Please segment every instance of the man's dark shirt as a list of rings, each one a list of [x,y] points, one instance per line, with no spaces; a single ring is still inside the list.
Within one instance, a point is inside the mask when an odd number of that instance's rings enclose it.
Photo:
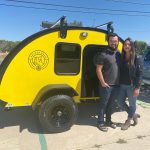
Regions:
[[[117,85],[119,84],[120,70],[119,72],[120,67],[119,69],[121,59],[121,55],[119,51],[114,51],[110,48],[108,47],[107,49],[102,52],[98,55],[96,60],[96,64],[101,65],[103,65],[103,67],[102,71],[105,82],[110,85]]]

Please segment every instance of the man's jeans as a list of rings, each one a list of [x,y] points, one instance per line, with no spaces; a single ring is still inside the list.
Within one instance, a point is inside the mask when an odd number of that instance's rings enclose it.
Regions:
[[[136,110],[136,101],[137,97],[133,96],[133,91],[134,89],[132,85],[122,85],[124,84],[120,85],[118,99],[117,97],[119,106],[122,110],[125,110],[128,114],[128,118],[133,118],[133,116]],[[128,98],[129,104],[129,106],[127,105],[125,101],[126,101],[126,98]]]
[[[107,87],[100,87],[100,104],[98,118],[98,124],[104,124],[104,116],[106,113],[106,122],[110,122],[111,121],[111,117],[113,104],[116,98],[118,90],[118,86],[114,85],[113,86]]]

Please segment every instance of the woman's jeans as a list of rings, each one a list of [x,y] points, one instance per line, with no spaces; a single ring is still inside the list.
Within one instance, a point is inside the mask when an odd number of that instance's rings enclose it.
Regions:
[[[113,104],[117,96],[118,90],[119,89],[118,86],[114,85],[115,86],[105,87],[100,87],[100,104],[98,118],[98,124],[104,124],[104,116],[106,113],[106,122],[110,122],[111,121],[111,117]]]
[[[119,94],[117,100],[118,98],[118,104],[121,109],[126,111],[128,114],[128,118],[133,118],[134,113],[135,115],[136,107],[136,101],[137,97],[133,96],[133,92],[134,88],[132,85],[127,85],[121,84],[119,90]],[[125,101],[126,101],[126,98],[128,98],[129,105],[127,105]]]

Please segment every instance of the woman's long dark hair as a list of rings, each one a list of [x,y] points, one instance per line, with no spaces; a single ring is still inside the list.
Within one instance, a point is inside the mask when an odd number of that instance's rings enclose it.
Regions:
[[[129,67],[134,67],[135,55],[135,47],[134,43],[131,38],[126,38],[128,39],[125,39],[124,43],[127,41],[129,41],[131,45],[131,50],[129,59],[127,61],[129,65]],[[126,51],[125,53],[124,48],[122,48],[122,60],[124,61],[126,58]]]

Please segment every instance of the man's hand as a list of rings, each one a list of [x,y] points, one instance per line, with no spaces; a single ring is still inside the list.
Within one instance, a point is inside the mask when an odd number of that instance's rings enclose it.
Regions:
[[[105,83],[101,83],[102,87],[110,87],[107,83],[103,82]]]
[[[133,96],[139,96],[140,90],[139,88],[135,88],[133,92]]]

